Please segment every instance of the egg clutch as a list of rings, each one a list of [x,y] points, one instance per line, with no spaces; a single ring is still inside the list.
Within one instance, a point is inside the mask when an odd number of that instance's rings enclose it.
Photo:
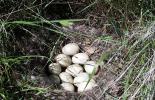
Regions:
[[[94,61],[90,60],[89,56],[85,53],[80,53],[80,49],[78,45],[79,44],[74,43],[70,43],[66,45],[62,48],[62,54],[58,54],[55,58],[56,63],[52,63],[48,66],[49,72],[53,74],[58,75],[62,83],[61,84],[62,89],[67,90],[65,91],[70,91],[74,92],[75,90],[76,87],[79,93],[80,92],[81,92],[90,90],[97,86],[97,85],[93,77],[89,77],[92,75],[92,76],[96,74],[99,69],[99,65]],[[62,73],[62,68],[66,70],[63,72]]]

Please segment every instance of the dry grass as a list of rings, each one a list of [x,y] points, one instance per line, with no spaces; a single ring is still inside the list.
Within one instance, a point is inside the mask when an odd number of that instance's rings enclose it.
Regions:
[[[154,39],[155,29],[154,16],[155,2],[152,0],[145,1],[137,0],[97,0],[76,1],[60,2],[62,1],[57,2],[53,0],[47,0],[42,2],[27,0],[29,1],[22,0],[16,1],[12,0],[7,2],[2,0],[0,3],[1,10],[0,17],[0,98],[5,100],[12,99],[36,99],[40,98],[45,99],[60,99],[73,100],[78,99],[85,100],[83,99],[98,100],[110,100],[114,99],[119,100],[128,100],[141,99],[154,100],[155,96],[154,90],[155,82],[155,70],[154,66],[155,60],[155,43]],[[90,91],[81,94],[75,93],[71,93],[60,90],[58,85],[48,84],[47,80],[40,80],[44,82],[36,83],[29,80],[29,76],[34,75],[43,76],[48,80],[48,75],[45,75],[46,71],[44,71],[48,65],[52,60],[53,56],[60,52],[61,47],[68,42],[75,42],[79,44],[81,48],[81,51],[90,53],[91,59],[98,59],[101,66],[101,69],[99,73],[96,77],[97,82],[99,86]],[[74,20],[70,19],[72,15],[83,19]],[[81,23],[73,24],[76,21],[82,21]],[[69,20],[60,20],[67,18]],[[67,26],[68,28],[63,28]]]

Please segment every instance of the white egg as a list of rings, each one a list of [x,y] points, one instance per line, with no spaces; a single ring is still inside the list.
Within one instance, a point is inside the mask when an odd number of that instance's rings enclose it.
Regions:
[[[90,74],[94,73],[95,74],[96,74],[99,68],[99,67],[96,63],[95,61],[87,61],[85,65],[84,66],[85,71]]]
[[[71,75],[70,74],[66,72],[63,72],[59,74],[60,79],[64,82],[73,83],[73,79]]]
[[[78,92],[81,92],[90,90],[97,86],[96,82],[92,79],[89,81],[78,84]]]
[[[58,63],[51,63],[48,68],[50,73],[56,74],[60,74],[62,69],[61,68],[60,64]]]
[[[74,92],[75,90],[75,86],[74,88],[73,84],[69,83],[62,83],[61,85],[64,90]]]
[[[83,70],[82,66],[81,66],[77,64],[72,64],[74,65],[71,65],[67,67],[66,72],[70,74],[75,77],[80,73],[84,71]]]
[[[64,54],[60,54],[56,56],[55,59],[62,67],[69,67],[67,66],[71,65],[72,62],[70,57]]]
[[[78,53],[79,52],[79,48],[78,44],[74,43],[70,43],[66,45],[62,48],[62,52],[66,55],[74,55]]]
[[[78,84],[85,82],[87,82],[89,79],[89,74],[84,72],[80,73],[77,75],[78,76],[74,78],[74,85],[78,86]]]
[[[85,53],[77,53],[79,54],[75,54],[72,58],[72,62],[76,64],[85,64],[87,60],[88,61],[89,60],[89,56]]]

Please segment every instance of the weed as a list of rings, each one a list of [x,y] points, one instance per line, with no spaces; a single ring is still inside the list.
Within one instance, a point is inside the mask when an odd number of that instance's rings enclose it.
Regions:
[[[0,69],[0,99],[8,100],[15,99],[35,98],[36,95],[41,96],[48,92],[50,87],[43,88],[38,86],[35,86],[33,82],[30,81],[26,78],[31,71],[29,72],[27,67],[31,67],[32,70],[38,69],[33,62],[38,63],[42,66],[41,70],[42,69],[47,66],[49,62],[51,62],[54,55],[59,51],[59,47],[62,42],[64,38],[68,38],[72,33],[68,33],[62,30],[62,27],[67,27],[73,24],[73,22],[86,21],[90,23],[88,19],[83,16],[82,15],[82,19],[70,19],[69,20],[70,16],[64,20],[64,16],[66,16],[68,12],[60,12],[57,8],[55,13],[54,10],[56,9],[49,9],[54,13],[47,14],[47,10],[54,2],[58,4],[64,4],[61,2],[56,2],[53,0],[47,0],[39,2],[40,1],[34,0],[32,3],[31,0],[20,0],[16,1],[12,0],[6,0],[8,1],[1,0],[0,3]],[[76,11],[75,16],[84,13],[89,14],[91,11],[97,13],[96,9],[100,9],[103,7],[99,14],[101,21],[104,14],[106,16],[106,20],[103,26],[107,24],[114,30],[111,32],[116,34],[113,34],[119,37],[116,40],[111,34],[103,35],[96,38],[103,42],[118,46],[118,48],[101,54],[98,63],[104,64],[108,63],[114,59],[113,53],[117,53],[120,52],[123,57],[122,59],[124,63],[123,67],[113,82],[121,82],[124,90],[120,97],[112,96],[118,99],[128,100],[139,99],[145,99],[154,100],[154,87],[155,89],[154,77],[155,43],[154,38],[155,30],[154,32],[155,27],[154,22],[155,18],[154,14],[155,8],[155,0],[87,0],[89,1],[88,5],[87,5],[80,10]],[[141,33],[138,38],[132,31],[133,29],[138,27],[143,27],[144,33],[140,32]],[[74,1],[70,5],[70,2],[65,2],[68,6],[72,13],[74,12],[72,5]],[[102,91],[101,97],[105,94],[109,87]],[[59,19],[59,15],[63,15],[63,19]],[[54,14],[58,11],[58,10],[59,14]],[[75,34],[80,35],[81,33]],[[26,62],[26,66],[24,65]]]

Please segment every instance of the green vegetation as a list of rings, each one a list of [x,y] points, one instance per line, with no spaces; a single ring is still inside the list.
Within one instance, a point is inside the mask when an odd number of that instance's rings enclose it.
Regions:
[[[53,55],[57,54],[60,50],[60,45],[72,35],[76,35],[80,36],[80,32],[76,34],[71,32],[62,31],[62,27],[68,27],[73,24],[79,22],[80,22],[90,26],[91,20],[89,13],[96,13],[93,21],[97,20],[95,26],[103,28],[103,26],[109,27],[106,32],[110,34],[97,36],[96,38],[104,43],[110,44],[113,46],[117,46],[117,48],[101,53],[99,61],[101,64],[103,60],[105,65],[109,61],[114,61],[113,54],[119,54],[123,57],[121,59],[123,62],[123,67],[116,66],[119,70],[115,73],[117,77],[113,81],[121,83],[123,89],[123,93],[118,96],[112,96],[117,100],[131,100],[135,99],[144,100],[153,100],[155,95],[154,93],[155,87],[155,42],[154,38],[155,32],[155,1],[153,0],[86,0],[84,4],[80,2],[84,6],[79,6],[78,1],[74,0],[66,2],[59,1],[59,2],[48,0],[41,2],[34,0],[17,0],[19,1],[11,0],[1,0],[0,3],[0,99],[8,100],[21,99],[31,99],[44,98],[44,95],[53,88],[52,86],[44,87],[39,86],[27,78],[34,73],[40,74],[48,64],[50,62],[52,62]],[[102,93],[106,92],[109,88],[108,86]],[[78,7],[76,8],[69,7],[73,5]],[[106,17],[106,21],[101,18],[104,16]],[[68,13],[73,13],[69,16]],[[75,9],[74,13],[71,12]],[[77,5],[74,5],[74,1]]]

